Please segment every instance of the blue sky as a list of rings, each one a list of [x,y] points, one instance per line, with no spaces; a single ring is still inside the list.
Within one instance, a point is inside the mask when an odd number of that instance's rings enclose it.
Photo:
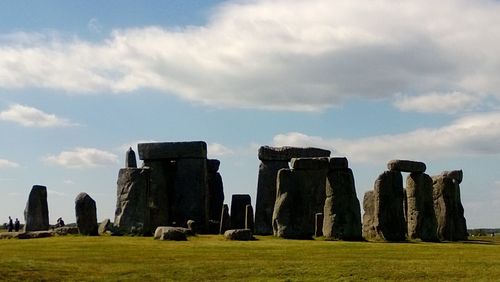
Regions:
[[[500,160],[500,84],[498,78],[500,70],[500,25],[497,17],[500,7],[497,1],[409,1],[396,4],[389,0],[367,1],[276,0],[272,1],[182,1],[138,2],[118,1],[3,1],[0,5],[0,191],[0,216],[21,217],[31,185],[42,184],[49,188],[49,212],[52,223],[61,216],[69,222],[74,221],[74,199],[79,192],[87,192],[97,201],[99,219],[113,218],[116,201],[116,178],[127,148],[141,141],[170,141],[205,140],[209,146],[209,156],[220,159],[227,201],[233,193],[249,193],[255,201],[258,166],[257,150],[260,145],[315,146],[332,150],[334,155],[348,157],[355,176],[359,199],[371,187],[376,177],[385,170],[387,161],[397,158],[425,161],[431,176],[444,170],[463,169],[462,198],[469,227],[499,227],[500,179],[498,172]]]

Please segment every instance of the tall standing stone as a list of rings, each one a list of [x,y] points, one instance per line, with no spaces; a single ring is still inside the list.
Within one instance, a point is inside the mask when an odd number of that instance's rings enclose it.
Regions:
[[[119,171],[117,186],[117,204],[115,212],[114,226],[121,232],[127,234],[150,234],[152,231],[149,225],[149,210],[148,203],[149,185],[150,169],[146,168],[124,168]]]
[[[47,190],[45,186],[38,185],[34,185],[29,195],[29,196],[24,213],[25,221],[24,231],[44,231],[49,229],[49,219],[47,199]]]
[[[280,237],[294,239],[310,239],[314,233],[315,227],[315,214],[323,211],[325,192],[326,175],[328,167],[328,161],[324,158],[317,159],[300,159],[292,160],[292,169],[281,169],[278,174],[276,201],[273,216],[273,227],[274,235]]]
[[[88,194],[84,193],[80,193],[75,200],[75,211],[77,224],[80,234],[94,236],[98,235],[98,227],[97,218],[96,203]]]
[[[466,221],[464,215],[464,211],[462,203],[461,204],[459,182],[457,178],[451,177],[446,173],[441,174],[441,175],[433,177],[433,193],[434,205],[437,221],[437,232],[440,239],[451,241],[466,240],[468,235],[467,232]]]
[[[149,218],[150,231],[156,230],[157,226],[167,226],[172,224],[170,219],[171,209],[171,202],[173,198],[173,188],[176,170],[176,165],[175,161],[168,161],[146,160],[144,162],[145,167],[149,168],[149,187],[147,199],[150,220]]]
[[[137,164],[135,152],[133,151],[131,147],[130,147],[126,153],[126,162],[125,160],[126,166],[124,167],[129,168],[137,168]]]
[[[363,237],[367,239],[374,238],[378,238],[378,232],[376,228],[377,224],[377,218],[375,212],[375,191],[372,190],[365,192],[363,199],[363,208],[364,212],[363,214],[362,229],[362,233]]]
[[[207,195],[208,199],[208,214],[209,220],[214,220],[218,221],[220,216],[220,212],[222,208],[224,202],[224,198],[223,183],[221,175],[218,171],[219,169],[220,161],[215,159],[207,159],[207,175],[208,191]]]
[[[332,158],[330,161],[330,169],[327,175],[326,190],[326,198],[324,208],[324,214],[323,233],[326,238],[331,239],[354,240],[362,240],[362,234],[360,206],[356,193],[354,178],[352,171],[348,166],[346,158]]]
[[[431,177],[424,173],[411,173],[407,178],[406,182],[407,204],[407,215],[408,237],[412,239],[416,239],[418,238],[424,241],[438,241],[437,232],[437,224],[434,210],[433,193],[433,181]]]
[[[220,227],[219,234],[224,234],[224,232],[230,229],[231,229],[231,224],[230,219],[229,208],[227,204],[224,204],[221,212],[220,223]]]
[[[379,176],[375,182],[373,198],[373,218],[365,223],[363,221],[363,229],[366,233],[367,239],[374,239],[392,241],[405,241],[407,226],[404,216],[403,204],[404,200],[403,184],[401,172],[397,171],[386,171]],[[368,224],[372,224],[372,226],[368,226]],[[365,200],[367,196],[365,193]]]
[[[246,213],[246,207],[247,205],[251,205],[251,199],[250,195],[246,194],[234,194],[233,196],[232,194],[231,209],[231,229],[245,229]]]
[[[251,205],[246,205],[246,209],[245,224],[245,229],[248,229],[252,231],[253,233],[254,227],[254,214],[253,209]]]
[[[326,157],[330,157],[330,151],[317,148],[280,147],[275,147],[263,146],[259,148],[258,156],[261,161],[259,169],[257,190],[257,194],[255,214],[255,233],[261,235],[269,235],[273,233],[273,228],[272,219],[276,198],[277,184],[277,174],[280,169],[289,168],[288,164],[292,158],[303,158]]]

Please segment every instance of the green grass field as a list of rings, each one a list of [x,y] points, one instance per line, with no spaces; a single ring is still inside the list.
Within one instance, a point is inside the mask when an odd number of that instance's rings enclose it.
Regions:
[[[256,241],[246,242],[226,241],[220,236],[195,236],[184,242],[155,241],[150,237],[118,237],[104,236],[96,237],[68,236],[27,240],[12,239],[0,241],[0,280],[75,281],[151,281],[219,281],[223,280],[232,281],[289,281],[374,280],[471,280],[500,280],[500,239],[486,238],[456,243],[382,243],[360,242],[284,240],[271,237],[258,237]]]

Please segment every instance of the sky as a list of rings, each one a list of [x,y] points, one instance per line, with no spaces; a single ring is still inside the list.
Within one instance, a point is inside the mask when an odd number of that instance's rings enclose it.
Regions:
[[[98,220],[115,217],[117,171],[124,166],[125,151],[140,142],[207,141],[209,157],[220,159],[226,202],[236,193],[250,194],[255,204],[259,160],[257,154],[258,146],[312,146],[332,150],[332,156],[346,156],[354,173],[359,201],[392,159],[407,159],[426,162],[428,175],[436,175],[445,170],[464,169],[464,180],[460,186],[468,228],[500,227],[500,54],[500,2],[491,0],[397,1],[288,0],[204,1],[187,0],[153,1],[7,1],[0,2],[0,210],[0,218],[17,217],[21,219],[31,187],[36,184],[47,186],[50,222],[54,224],[58,217],[74,223],[74,200],[80,192],[87,192],[97,203]]]

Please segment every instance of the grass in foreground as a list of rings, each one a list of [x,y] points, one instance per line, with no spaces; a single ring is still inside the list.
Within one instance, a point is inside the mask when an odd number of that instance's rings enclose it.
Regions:
[[[68,236],[31,240],[0,240],[0,280],[89,281],[139,281],[219,280],[240,281],[257,280],[300,281],[309,280],[320,281],[343,280],[475,280],[500,280],[500,242],[490,237],[463,243],[386,243],[285,240],[268,237],[258,237],[258,241],[244,242],[226,241],[220,236],[204,236],[192,237],[186,242],[156,241],[149,237],[117,237],[103,236],[97,237]]]

